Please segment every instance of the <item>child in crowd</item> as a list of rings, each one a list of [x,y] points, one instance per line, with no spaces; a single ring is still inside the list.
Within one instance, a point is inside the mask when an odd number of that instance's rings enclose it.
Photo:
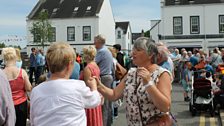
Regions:
[[[184,89],[184,101],[188,102],[189,100],[190,102],[190,99],[188,95],[188,93],[190,90],[190,86],[192,74],[191,70],[192,66],[192,64],[188,61],[186,61],[184,66],[183,77],[181,81],[182,85]]]

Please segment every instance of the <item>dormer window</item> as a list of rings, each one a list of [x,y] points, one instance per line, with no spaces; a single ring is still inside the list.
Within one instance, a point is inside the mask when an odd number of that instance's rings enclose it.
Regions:
[[[60,0],[60,4],[62,4],[64,1],[65,0]]]
[[[53,13],[56,13],[58,9],[59,8],[54,8],[53,11]]]
[[[74,12],[77,12],[79,8],[80,7],[75,7],[74,10]]]
[[[194,3],[196,1],[194,0],[188,0],[190,4],[191,3]]]
[[[90,6],[88,6],[86,10],[89,11],[90,11],[92,7]]]
[[[180,2],[180,0],[174,0],[175,4],[179,4]]]

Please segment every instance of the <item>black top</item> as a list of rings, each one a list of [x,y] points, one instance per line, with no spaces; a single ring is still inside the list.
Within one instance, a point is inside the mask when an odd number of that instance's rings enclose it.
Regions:
[[[117,56],[116,58],[118,62],[121,66],[125,67],[124,64],[124,53],[123,55],[120,51],[119,53],[118,51]]]

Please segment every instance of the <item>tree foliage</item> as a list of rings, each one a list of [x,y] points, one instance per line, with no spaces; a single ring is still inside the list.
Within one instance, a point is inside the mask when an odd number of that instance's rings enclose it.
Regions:
[[[7,46],[3,43],[0,43],[0,48],[5,48]]]
[[[41,11],[38,16],[38,17],[33,23],[30,31],[33,36],[34,36],[34,40],[33,42],[39,45],[44,49],[45,44],[49,42],[52,42],[53,34],[53,30],[51,29],[53,29],[50,22],[48,18],[48,12],[46,11]]]

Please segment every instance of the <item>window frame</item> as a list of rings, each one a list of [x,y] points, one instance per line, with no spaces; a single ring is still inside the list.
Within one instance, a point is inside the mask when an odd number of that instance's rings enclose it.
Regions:
[[[175,35],[182,35],[183,33],[183,20],[182,16],[177,16],[173,17],[173,33]],[[181,32],[179,33],[175,32],[175,26],[174,22],[176,22],[174,20],[180,18],[181,20]]]
[[[51,27],[52,36],[51,37],[49,40],[49,42],[56,42],[56,27]],[[54,30],[53,31],[53,29],[54,29]]]
[[[200,34],[200,17],[198,16],[190,16],[190,34]],[[192,25],[193,27],[192,22],[192,18],[197,18],[198,20],[198,25],[197,23],[198,27],[198,31],[197,32],[193,32],[192,29]]]
[[[119,29],[117,32],[117,39],[121,39],[121,31]]]
[[[38,35],[37,28],[35,28],[34,31],[33,38],[33,42],[41,42],[41,35],[39,33]]]
[[[223,23],[221,22],[221,17],[224,18],[224,15],[219,15],[219,33],[224,33],[224,28],[223,28],[223,31],[221,31],[221,25],[224,25],[224,22]],[[224,20],[224,19],[223,19]],[[224,27],[224,26],[223,27]]]
[[[75,26],[68,26],[67,29],[67,41],[75,41]],[[74,39],[71,39],[70,36],[69,29],[72,29],[70,28],[74,29]]]
[[[91,26],[83,26],[83,35],[82,38],[83,36],[83,41],[91,41]],[[90,31],[89,36],[89,38],[87,40],[84,36],[85,32],[84,30],[85,28],[89,28],[89,33]]]

